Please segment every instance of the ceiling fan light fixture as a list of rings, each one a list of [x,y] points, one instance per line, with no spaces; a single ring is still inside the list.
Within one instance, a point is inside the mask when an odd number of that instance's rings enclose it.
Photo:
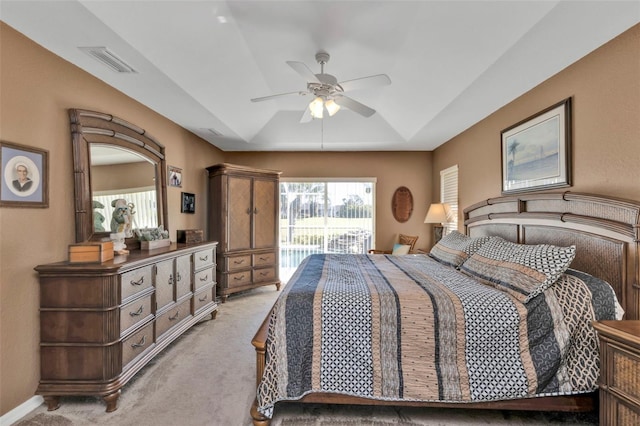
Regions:
[[[340,106],[332,99],[330,99],[325,102],[325,107],[327,110],[329,114],[329,116],[332,116],[340,110]]]
[[[324,103],[323,98],[319,96],[314,99],[314,100],[310,102],[309,107],[311,113],[311,117],[321,119],[323,118],[323,113]]]

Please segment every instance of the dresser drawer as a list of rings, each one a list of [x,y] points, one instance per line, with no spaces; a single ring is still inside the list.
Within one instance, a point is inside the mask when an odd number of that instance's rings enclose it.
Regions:
[[[124,301],[128,298],[137,293],[152,286],[152,265],[148,265],[122,274],[121,281],[121,300]]]
[[[189,318],[191,315],[191,300],[187,299],[175,307],[173,307],[156,318],[156,336],[160,339],[162,335],[174,326],[178,324],[185,319]]]
[[[272,268],[263,268],[254,270],[253,275],[253,280],[257,283],[275,280],[276,275],[275,268],[271,267]]]
[[[252,259],[250,254],[245,255],[233,256],[226,257],[225,262],[226,260],[226,270],[230,272],[250,268],[252,264]]]
[[[203,250],[197,252],[193,254],[194,264],[194,270],[198,270],[203,268],[214,264],[214,249],[207,249]]]
[[[629,398],[640,401],[640,356],[621,348],[614,344],[610,344],[611,355],[612,359],[613,376],[609,388]]]
[[[227,275],[227,287],[230,288],[246,285],[252,282],[251,274],[251,270],[241,272],[231,273]]]
[[[146,326],[126,339],[122,343],[122,360],[123,370],[127,370],[127,365],[130,363],[147,350],[153,343],[153,321]]]
[[[255,267],[275,265],[276,263],[276,256],[274,252],[268,252],[266,253],[259,253],[253,254],[253,266]]]
[[[141,299],[136,300],[128,304],[121,307],[120,312],[120,330],[121,336],[127,330],[152,314],[151,306],[151,293],[149,295]]]
[[[203,308],[208,305],[213,301],[215,301],[215,284],[210,287],[202,290],[194,295],[194,308],[193,310],[195,315]]]
[[[214,282],[215,277],[213,268],[209,268],[198,272],[194,274],[194,285],[196,291],[206,285]]]

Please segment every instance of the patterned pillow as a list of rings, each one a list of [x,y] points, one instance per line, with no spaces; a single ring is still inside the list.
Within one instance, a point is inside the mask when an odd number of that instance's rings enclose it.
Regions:
[[[575,246],[561,247],[546,244],[532,245],[519,244],[510,242],[498,237],[494,237],[484,245],[461,266],[462,271],[512,295],[521,302],[526,303],[552,285],[567,269],[575,256]]]
[[[441,263],[457,268],[466,260],[481,248],[491,237],[477,237],[473,238],[460,233],[457,231],[453,231],[445,236],[430,250],[430,256]]]

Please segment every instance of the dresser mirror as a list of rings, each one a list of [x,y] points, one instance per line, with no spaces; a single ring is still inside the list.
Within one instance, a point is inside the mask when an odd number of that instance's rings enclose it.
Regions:
[[[69,113],[71,126],[74,162],[76,242],[108,239],[111,232],[111,213],[113,209],[111,203],[116,199],[125,199],[134,211],[133,228],[153,228],[161,226],[168,230],[166,186],[166,166],[163,146],[141,128],[111,115],[87,110],[71,109]],[[126,241],[127,247],[134,248],[138,246],[135,237]]]

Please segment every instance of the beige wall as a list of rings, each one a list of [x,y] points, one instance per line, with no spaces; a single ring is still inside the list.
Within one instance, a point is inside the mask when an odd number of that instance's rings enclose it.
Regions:
[[[200,197],[195,215],[179,214],[180,191],[205,194],[207,166],[223,161],[283,171],[283,177],[377,177],[377,246],[390,246],[398,232],[420,234],[419,247],[429,247],[431,229],[422,223],[427,206],[439,192],[439,171],[454,164],[460,165],[460,204],[464,207],[486,198],[500,195],[500,130],[568,96],[574,96],[574,185],[571,190],[605,193],[626,198],[640,199],[640,119],[640,63],[639,59],[640,25],[634,28],[469,129],[432,153],[420,152],[349,153],[344,152],[296,153],[222,153],[197,137],[36,45],[0,22],[0,140],[45,148],[50,153],[50,205],[48,209],[0,208],[0,416],[33,396],[39,379],[38,338],[38,282],[33,266],[65,259],[68,244],[73,242],[74,231],[71,144],[66,110],[73,107],[91,109],[112,113],[145,129],[166,146],[167,164],[183,168],[183,188],[168,188],[170,226],[172,230],[188,228],[206,228],[204,198]],[[390,205],[392,192],[400,185],[409,186],[414,198],[414,213],[406,224],[398,224],[392,217]]]
[[[640,200],[640,28],[639,24],[541,84],[459,135],[434,151],[433,176],[434,192],[439,188],[439,171],[454,164],[459,164],[459,203],[462,208],[491,197],[501,196],[500,131],[568,97],[573,97],[573,186],[567,189],[576,192],[589,192],[636,200]]]
[[[382,249],[390,249],[397,240],[397,234],[401,233],[420,236],[415,248],[424,248],[431,247],[431,227],[423,223],[431,197],[431,152],[316,152],[312,153],[290,152],[258,153],[226,153],[226,162],[282,171],[282,178],[321,177],[343,178],[356,177],[372,177],[377,179],[376,190],[376,247]],[[391,207],[392,194],[399,186],[406,186],[412,193],[414,204],[413,212],[408,222],[400,223],[393,218]]]
[[[33,268],[37,265],[67,259],[67,245],[74,242],[74,216],[71,138],[67,108],[83,108],[114,114],[145,129],[165,146],[168,164],[183,168],[183,188],[168,188],[169,222],[175,241],[175,229],[205,228],[205,204],[198,203],[196,215],[180,214],[180,191],[205,194],[206,182],[205,167],[222,160],[221,152],[184,129],[30,41],[4,23],[0,23],[0,140],[49,150],[50,186],[49,208],[0,208],[0,414],[4,414],[33,396],[39,380],[39,284]]]

